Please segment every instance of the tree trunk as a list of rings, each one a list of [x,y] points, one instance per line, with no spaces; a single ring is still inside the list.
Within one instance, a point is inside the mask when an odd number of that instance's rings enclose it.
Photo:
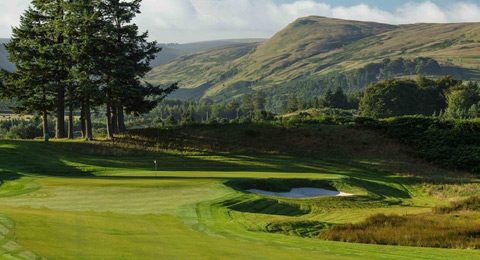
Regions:
[[[107,135],[107,140],[113,140],[114,136],[113,135],[112,118],[111,107],[111,102],[110,104],[108,97],[108,93],[107,95],[107,103],[106,101],[107,109],[106,115]]]
[[[85,119],[86,121],[85,115],[86,113],[85,104],[82,104],[81,107],[81,114],[80,118],[81,126],[81,134],[82,139],[85,139],[86,137],[86,126]]]
[[[123,109],[123,105],[119,104],[117,106],[118,122],[118,126],[119,132],[126,132],[127,130],[125,124],[124,113]]]
[[[88,141],[93,141],[93,129],[91,120],[90,101],[87,99],[85,103],[85,140]]]
[[[112,125],[113,129],[112,129],[114,134],[120,134],[119,128],[118,125],[118,109],[116,103],[113,105],[112,106]]]
[[[48,113],[45,109],[43,112],[43,134],[44,138],[48,133],[49,135],[48,122]]]
[[[57,88],[57,112],[56,119],[55,132],[55,136],[57,139],[61,139],[65,138],[65,88],[62,86]]]
[[[73,105],[70,105],[69,108],[69,116],[68,133],[68,139],[74,139],[74,109]]]

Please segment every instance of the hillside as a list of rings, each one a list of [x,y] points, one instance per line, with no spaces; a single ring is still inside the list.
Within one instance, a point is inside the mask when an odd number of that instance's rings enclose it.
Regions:
[[[181,44],[159,44],[158,46],[162,48],[162,51],[157,55],[156,59],[151,62],[151,67],[154,68],[168,63],[182,56],[192,54],[206,50],[232,45],[245,43],[262,42],[267,39],[227,39],[225,40],[221,40],[198,42],[189,43]]]
[[[159,44],[157,45],[163,49],[151,63],[151,67],[154,68],[168,63],[182,56],[191,54],[209,49],[238,44],[244,43],[261,42],[266,40],[264,39],[229,39],[225,40],[219,40],[213,41],[197,42],[182,44]],[[14,65],[10,62],[8,58],[8,54],[3,45],[9,41],[8,39],[0,39],[0,68],[10,70],[14,70]]]
[[[248,52],[241,48],[234,54],[232,49],[217,49],[187,56],[155,69],[146,77],[150,82],[161,84],[179,81],[184,89],[201,89],[196,97],[213,97],[219,100],[224,100],[245,92],[251,91],[252,88],[266,88],[285,85],[304,80],[317,80],[328,75],[338,74],[362,68],[372,63],[380,63],[387,58],[394,60],[400,58],[412,60],[421,57],[427,57],[436,60],[443,68],[442,73],[456,72],[462,79],[478,79],[480,59],[480,23],[446,24],[417,24],[396,26],[384,24],[343,20],[312,16],[299,19],[291,24],[267,41],[252,47]],[[362,89],[367,85],[357,83],[352,89]],[[228,56],[232,59],[207,59],[213,57]],[[185,67],[190,67],[192,71],[186,71]]]

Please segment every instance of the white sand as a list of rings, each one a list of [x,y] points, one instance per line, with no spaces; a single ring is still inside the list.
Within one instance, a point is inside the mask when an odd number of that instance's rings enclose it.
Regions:
[[[311,198],[323,196],[352,196],[355,194],[350,194],[337,191],[334,191],[317,188],[294,188],[289,192],[273,192],[256,189],[251,189],[247,190],[247,191],[258,194],[273,196],[289,198]]]

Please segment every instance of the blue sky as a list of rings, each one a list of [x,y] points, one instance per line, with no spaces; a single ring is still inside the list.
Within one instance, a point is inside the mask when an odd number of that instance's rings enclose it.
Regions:
[[[401,24],[425,22],[430,23],[480,22],[480,0],[331,0],[143,0],[142,7],[142,13],[135,21],[140,27],[142,31],[149,31],[151,39],[161,42],[176,42],[180,43],[221,39],[246,38],[268,38],[298,18],[311,15],[315,15],[353,20],[372,21],[393,24]],[[28,7],[30,0],[0,0],[0,38],[8,38],[11,34],[11,26],[18,25],[19,18],[24,9]]]

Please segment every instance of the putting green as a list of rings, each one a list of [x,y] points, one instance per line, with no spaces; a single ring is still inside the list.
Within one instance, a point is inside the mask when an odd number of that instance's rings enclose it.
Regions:
[[[3,238],[0,253],[4,259],[133,259],[357,259],[474,259],[480,257],[480,252],[475,250],[454,250],[354,244],[322,241],[318,239],[265,232],[265,226],[274,222],[303,220],[334,223],[357,222],[376,212],[408,214],[430,211],[432,206],[444,203],[427,195],[418,184],[408,178],[380,173],[340,163],[300,159],[273,155],[253,156],[213,155],[143,154],[125,156],[95,155],[81,149],[70,150],[67,143],[51,143],[48,147],[38,142],[0,141],[0,175],[4,181],[0,189],[0,234]],[[350,197],[272,200],[267,196],[245,193],[225,185],[227,181],[258,179],[259,178],[326,179],[359,196]],[[150,170],[152,156],[158,159],[160,171],[156,173]],[[33,156],[34,161],[16,157],[24,151]],[[88,144],[73,144],[88,148]]]

